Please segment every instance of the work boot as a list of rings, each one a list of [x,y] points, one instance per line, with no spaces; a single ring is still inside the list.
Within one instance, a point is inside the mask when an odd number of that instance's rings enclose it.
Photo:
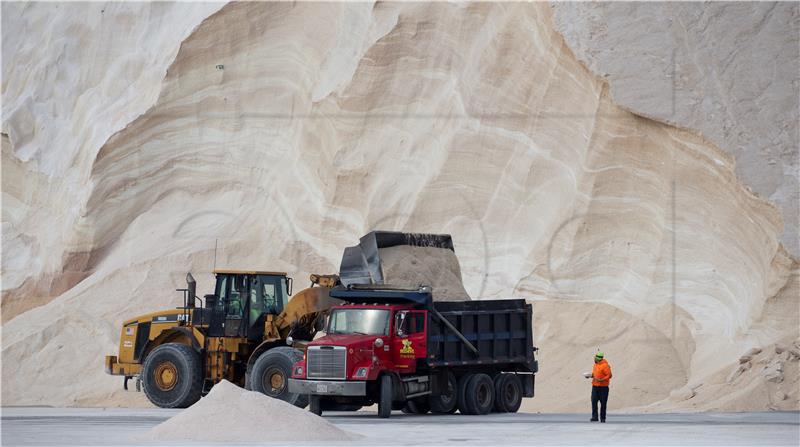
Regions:
[[[602,423],[605,423],[606,421],[607,420],[603,419],[599,421]]]
[[[591,417],[590,422],[596,422],[599,420],[596,418],[592,418]]]

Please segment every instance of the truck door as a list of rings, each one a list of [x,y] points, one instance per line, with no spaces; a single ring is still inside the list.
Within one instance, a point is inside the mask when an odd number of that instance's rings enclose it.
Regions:
[[[394,365],[402,371],[415,372],[416,369],[417,359],[426,357],[427,348],[426,323],[426,311],[398,311],[395,315],[394,323],[393,350],[392,349]]]

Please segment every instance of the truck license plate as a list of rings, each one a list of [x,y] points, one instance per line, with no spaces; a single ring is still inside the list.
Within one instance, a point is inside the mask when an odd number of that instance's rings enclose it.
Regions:
[[[317,384],[316,387],[316,391],[319,393],[327,393],[328,391],[328,385],[326,384]]]

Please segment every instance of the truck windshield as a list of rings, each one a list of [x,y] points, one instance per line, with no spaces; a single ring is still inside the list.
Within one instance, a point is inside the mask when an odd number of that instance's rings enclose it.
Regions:
[[[389,335],[389,310],[373,309],[334,309],[331,314],[328,334],[350,334],[373,335]]]

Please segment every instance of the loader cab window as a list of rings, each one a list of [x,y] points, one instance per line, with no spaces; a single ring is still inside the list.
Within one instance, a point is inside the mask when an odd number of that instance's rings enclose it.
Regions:
[[[243,304],[242,299],[246,292],[245,281],[245,276],[236,275],[231,278],[230,285],[229,299],[227,311],[227,316],[237,316],[241,317],[243,312]]]
[[[248,276],[248,326],[247,337],[253,340],[258,340],[263,336],[264,330],[264,326],[267,315],[277,315],[281,313],[285,307],[286,303],[284,289],[281,288],[281,283],[285,282],[284,277],[269,275]]]
[[[223,274],[222,278],[217,281],[217,289],[215,293],[217,297],[214,307],[219,311],[223,311],[225,302],[227,298],[228,294],[227,295],[228,276]]]
[[[286,278],[282,276],[264,275],[259,275],[260,293],[263,304],[264,311],[271,314],[280,314],[285,308],[288,301],[288,297],[286,291]]]
[[[275,284],[267,282],[268,283],[263,283],[263,288],[262,292],[265,309],[267,313],[277,313],[278,304],[276,295],[277,295],[276,291]]]

